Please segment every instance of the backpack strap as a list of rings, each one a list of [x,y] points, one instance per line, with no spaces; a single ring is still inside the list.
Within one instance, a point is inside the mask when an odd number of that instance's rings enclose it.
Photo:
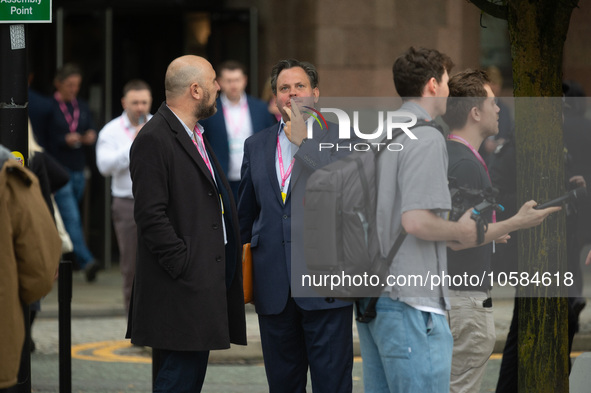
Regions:
[[[418,119],[414,126],[408,127],[408,129],[412,129],[425,126],[434,128],[437,130],[445,137],[445,132],[442,126],[433,120]],[[393,130],[391,141],[395,140],[397,137],[404,133],[404,129],[398,128],[394,132]],[[375,146],[374,151],[376,155],[376,159],[385,149],[380,149]],[[388,136],[384,136],[379,142],[380,143],[384,142]]]
[[[405,239],[407,233],[403,227],[397,238],[395,242],[391,248],[388,254],[386,261],[387,261],[390,265],[393,260],[400,247]]]
[[[365,310],[362,314],[359,300],[355,301],[355,303],[357,314],[356,320],[361,323],[368,323],[375,318],[377,314],[376,309],[376,305],[379,297],[372,297]],[[380,259],[377,263],[385,263],[389,267],[405,238],[407,233],[403,228],[390,250],[385,260]],[[444,136],[444,131],[440,124],[434,121],[430,121],[423,119],[418,119],[415,125],[409,128],[415,128],[423,126],[428,126],[437,129]],[[403,133],[403,129],[398,129],[393,133],[392,140],[393,140],[398,136]],[[378,150],[375,152],[377,157],[383,150]]]
[[[360,307],[359,300],[355,301],[356,308],[357,314],[356,320],[361,323],[368,323],[375,318],[377,314],[376,309],[376,305],[379,297],[372,297],[366,308],[362,314]],[[385,263],[389,267],[392,261],[406,237],[407,233],[403,228],[399,234],[395,242],[391,248],[386,259],[380,259],[378,263]]]
[[[397,137],[404,133],[404,130],[397,128],[394,132],[393,130],[391,141],[395,140]],[[385,149],[380,149],[377,147],[373,148],[374,149],[374,153],[376,156],[376,160]],[[387,139],[387,135],[386,134],[378,143],[382,143]],[[411,127],[412,128],[416,126]]]
[[[443,128],[440,124],[433,120],[429,121],[429,120],[422,119],[418,119],[415,125],[412,126],[411,129],[423,126],[426,126],[434,128],[438,130],[441,134],[445,136],[445,133]]]

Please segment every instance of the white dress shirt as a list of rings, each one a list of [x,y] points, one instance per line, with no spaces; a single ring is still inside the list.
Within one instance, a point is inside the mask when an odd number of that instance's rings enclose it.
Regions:
[[[233,104],[223,92],[220,96],[227,134],[229,146],[229,156],[228,179],[231,181],[239,181],[244,152],[244,143],[247,138],[253,134],[252,124],[249,107],[247,101],[246,94],[242,93],[240,100],[238,104]]]
[[[135,137],[136,127],[131,124],[126,112],[124,111],[122,115],[112,120],[104,126],[98,135],[96,147],[96,161],[98,169],[103,176],[112,176],[111,188],[111,192],[114,197],[127,198],[133,198],[132,189],[132,183],[129,170],[129,154],[130,148]],[[148,120],[153,116],[148,114]]]

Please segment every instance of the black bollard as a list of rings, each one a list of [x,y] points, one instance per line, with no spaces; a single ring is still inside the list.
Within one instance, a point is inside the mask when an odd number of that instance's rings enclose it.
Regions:
[[[71,393],[72,389],[71,350],[71,310],[72,288],[72,265],[71,261],[65,261],[61,260],[59,267],[58,288],[59,318],[59,381],[60,393]]]
[[[31,339],[30,314],[30,306],[23,304],[22,306],[24,319],[25,333],[25,339],[21,355],[21,359],[18,377],[18,382],[13,391],[19,393],[31,393],[31,353],[30,355]]]

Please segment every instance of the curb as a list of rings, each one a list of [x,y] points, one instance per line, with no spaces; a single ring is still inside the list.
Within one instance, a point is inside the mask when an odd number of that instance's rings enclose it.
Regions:
[[[250,363],[263,361],[261,344],[258,332],[251,332],[247,346],[232,345],[230,349],[226,350],[211,351],[210,358],[211,362],[224,363],[232,363],[241,362]],[[126,317],[125,309],[112,307],[108,308],[94,308],[78,306],[72,309],[72,319],[83,318]],[[572,352],[587,352],[591,351],[591,333],[576,333],[573,343]],[[48,305],[43,307],[37,318],[42,319],[58,319],[58,308],[52,305]],[[506,340],[506,331],[496,338],[493,353],[502,354]],[[360,346],[358,338],[354,333],[353,344],[354,356],[360,356]],[[247,314],[254,314],[254,307],[247,308]]]

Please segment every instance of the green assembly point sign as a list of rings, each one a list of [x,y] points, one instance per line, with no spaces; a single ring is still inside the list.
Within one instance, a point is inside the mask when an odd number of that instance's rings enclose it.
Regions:
[[[0,0],[0,23],[51,23],[51,0]]]

